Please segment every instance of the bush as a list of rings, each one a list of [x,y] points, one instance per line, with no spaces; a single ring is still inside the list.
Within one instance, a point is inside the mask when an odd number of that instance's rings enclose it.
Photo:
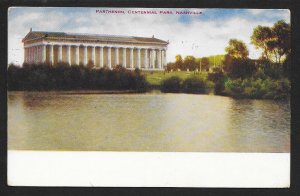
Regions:
[[[218,95],[223,95],[223,91],[225,90],[224,82],[225,84],[226,77],[223,71],[219,68],[214,68],[212,73],[209,73],[208,76],[208,80],[213,81],[215,83],[214,88],[214,93]]]
[[[245,80],[238,79],[234,80],[230,79],[225,82],[225,88],[224,92],[228,95],[237,98],[245,98],[262,99],[260,98],[267,99],[283,99],[289,97],[290,93],[290,83],[288,79],[284,79],[276,80],[268,78],[266,79],[258,79],[250,78],[248,79],[243,79]]]
[[[181,88],[181,84],[182,80],[178,77],[177,76],[173,76],[171,77],[166,79],[162,81],[161,86],[162,93],[163,92],[180,92]]]
[[[234,58],[231,57],[227,55],[225,56],[224,65],[224,71],[232,78],[240,78],[244,79],[245,78],[250,77],[256,72],[256,68],[255,63],[254,61],[250,59]]]
[[[200,78],[195,77],[191,77],[184,80],[182,84],[182,91],[186,93],[205,93],[205,92],[207,85],[205,80]]]
[[[62,64],[57,66],[41,65],[29,65],[27,64],[23,67],[18,67],[14,65],[10,65],[7,70],[8,74],[8,90],[67,90],[90,89],[121,90],[131,90],[144,91],[147,89],[148,85],[144,76],[139,70],[131,71],[127,70],[121,66],[117,66],[112,70],[104,68],[98,69],[92,69],[93,66],[86,67],[82,66],[70,66]]]

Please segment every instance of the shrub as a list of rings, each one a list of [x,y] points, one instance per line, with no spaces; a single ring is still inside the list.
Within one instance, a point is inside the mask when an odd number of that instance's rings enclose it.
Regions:
[[[179,92],[181,88],[181,84],[182,80],[178,77],[177,76],[173,76],[171,77],[166,79],[162,81],[161,86],[161,90],[164,92]]]
[[[256,72],[256,68],[255,63],[254,61],[250,59],[236,58],[229,57],[227,54],[224,61],[224,69],[227,74],[232,78],[246,78],[251,76]]]
[[[234,80],[230,79],[225,82],[225,93],[230,96],[237,98],[257,98],[262,99],[260,98],[269,99],[281,99],[286,98],[289,96],[290,92],[290,83],[288,79],[284,79],[276,80],[268,78],[263,80],[264,79],[260,79],[248,78],[250,79],[246,79],[242,80],[240,79]]]
[[[29,65],[27,64],[23,67],[18,67],[14,65],[10,65],[7,70],[8,74],[8,90],[60,90],[93,89],[112,89],[121,90],[128,89],[142,91],[146,91],[148,84],[145,78],[139,70],[130,71],[118,66],[113,70],[103,68],[99,69],[92,69],[91,67],[77,66],[70,66],[62,64],[57,66],[41,65]]]
[[[218,68],[214,68],[212,73],[209,73],[208,76],[208,80],[213,81],[215,83],[214,88],[214,93],[218,95],[222,95],[224,90],[225,90],[225,86],[224,85],[226,78],[226,77],[223,71],[221,70],[223,69]]]
[[[205,93],[205,92],[207,85],[205,80],[201,78],[196,77],[192,77],[184,80],[182,84],[182,91],[186,93]]]

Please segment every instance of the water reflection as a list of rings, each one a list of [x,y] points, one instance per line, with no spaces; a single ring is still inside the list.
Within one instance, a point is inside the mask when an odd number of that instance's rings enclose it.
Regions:
[[[109,151],[179,151],[212,152],[289,152],[290,144],[290,111],[288,102],[280,102],[261,100],[236,100],[226,97],[207,95],[170,94],[151,93],[147,94],[69,94],[61,92],[8,92],[8,149],[35,150],[86,150]]]

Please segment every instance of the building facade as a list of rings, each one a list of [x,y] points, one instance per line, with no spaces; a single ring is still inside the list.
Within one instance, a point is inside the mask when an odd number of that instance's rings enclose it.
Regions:
[[[33,31],[31,30],[22,41],[24,45],[24,63],[31,64],[44,64],[56,65],[60,63],[66,63],[70,65],[82,65],[86,66],[90,64],[98,68],[105,67],[112,68],[117,65],[120,65],[128,69],[133,69],[138,68],[144,70],[163,70],[166,66],[166,54],[168,42],[153,37],[149,38],[145,37],[136,37],[122,36],[102,35],[76,34],[57,32],[49,32]]]

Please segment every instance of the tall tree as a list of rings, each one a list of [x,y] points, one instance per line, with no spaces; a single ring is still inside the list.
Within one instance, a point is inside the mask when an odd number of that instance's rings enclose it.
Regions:
[[[284,56],[288,55],[290,52],[290,43],[291,31],[290,24],[287,24],[285,21],[281,20],[272,25],[274,27],[258,26],[255,28],[251,37],[252,44],[254,44],[257,49],[259,48],[263,50],[262,57],[266,59],[271,62],[275,60],[276,63],[281,63],[281,58]]]
[[[272,28],[274,35],[274,51],[276,59],[276,62],[281,63],[281,60],[282,56],[288,55],[290,52],[291,48],[290,44],[291,32],[291,28],[289,24],[282,20],[276,22]]]
[[[244,42],[240,40],[234,39],[230,39],[229,42],[229,46],[226,47],[225,50],[230,57],[235,58],[240,58],[244,59],[248,58],[249,52]]]
[[[228,73],[230,77],[237,78],[245,78],[250,76],[254,73],[256,68],[255,67],[254,63],[248,58],[249,52],[246,45],[242,41],[234,39],[229,40],[229,47],[228,45],[225,49],[227,53],[225,56],[223,63],[224,65],[224,71]]]
[[[263,51],[263,55],[262,55],[264,59],[270,60],[270,46],[269,42],[272,40],[273,34],[271,28],[264,26],[260,26],[260,25],[255,28],[251,37],[251,42],[256,48],[257,49],[261,48]]]

